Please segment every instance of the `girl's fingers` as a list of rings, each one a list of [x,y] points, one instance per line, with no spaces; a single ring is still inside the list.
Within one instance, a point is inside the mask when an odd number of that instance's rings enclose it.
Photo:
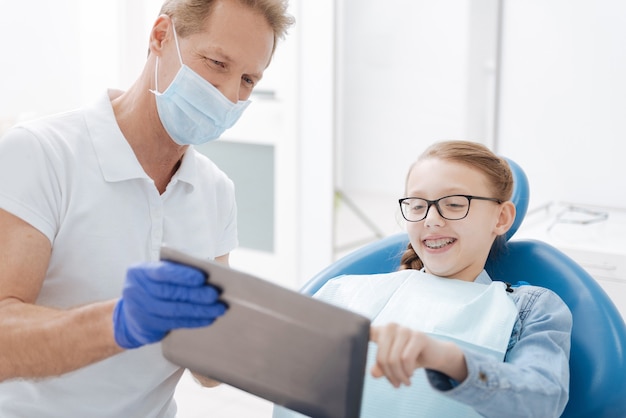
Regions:
[[[415,361],[410,347],[415,345],[411,344],[412,336],[412,331],[407,328],[401,327],[396,324],[390,324],[383,327],[373,327],[370,334],[370,339],[378,344],[378,349],[376,363],[371,372],[374,377],[380,377],[385,376],[394,387],[399,387],[401,384],[410,385],[410,378],[413,373]]]

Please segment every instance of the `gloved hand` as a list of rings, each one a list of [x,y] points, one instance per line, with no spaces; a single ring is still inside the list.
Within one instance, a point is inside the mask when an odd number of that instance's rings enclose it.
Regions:
[[[222,302],[218,301],[219,293],[215,287],[207,284],[205,274],[195,268],[167,261],[161,261],[136,264],[128,269],[122,296],[117,303],[113,315],[114,336],[118,345],[124,348],[134,348],[160,341],[171,329],[201,327],[209,325],[218,317],[225,313],[226,307]]]

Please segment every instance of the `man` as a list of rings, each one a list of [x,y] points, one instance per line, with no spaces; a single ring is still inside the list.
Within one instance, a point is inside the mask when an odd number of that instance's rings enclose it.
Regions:
[[[14,127],[0,141],[0,416],[65,417],[174,417],[176,409],[172,394],[183,371],[163,358],[158,342],[173,328],[208,326],[227,309],[199,271],[176,264],[157,261],[162,244],[228,264],[228,254],[236,245],[236,210],[232,183],[213,163],[188,146],[215,139],[236,121],[271,59],[276,44],[293,20],[286,12],[286,0],[167,0],[150,32],[149,55],[142,74],[126,92],[110,91],[91,107]]]

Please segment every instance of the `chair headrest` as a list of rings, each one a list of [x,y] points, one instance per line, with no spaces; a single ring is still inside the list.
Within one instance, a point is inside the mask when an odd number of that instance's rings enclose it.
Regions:
[[[507,241],[513,236],[520,226],[526,214],[529,203],[529,181],[523,169],[514,161],[508,158],[504,157],[508,163],[512,171],[514,182],[514,187],[511,199],[516,208],[516,215],[513,224],[507,233],[506,236]]]

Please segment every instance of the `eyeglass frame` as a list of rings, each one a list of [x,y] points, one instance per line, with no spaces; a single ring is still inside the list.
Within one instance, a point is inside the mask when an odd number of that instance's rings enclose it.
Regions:
[[[492,201],[498,204],[502,204],[504,201],[500,199],[494,198],[460,194],[456,194],[452,195],[449,195],[433,200],[416,197],[408,197],[400,198],[398,201],[400,207],[400,211],[404,219],[408,222],[419,222],[424,220],[428,215],[430,208],[434,205],[438,213],[443,219],[450,220],[462,220],[468,216],[472,200],[477,200]],[[443,215],[439,203],[442,200],[451,197],[463,197],[468,199],[468,203],[467,210],[464,216],[459,218],[449,218]],[[419,199],[426,202],[428,206],[427,207],[424,217],[418,220],[408,220],[403,209],[403,202],[414,199]]]

